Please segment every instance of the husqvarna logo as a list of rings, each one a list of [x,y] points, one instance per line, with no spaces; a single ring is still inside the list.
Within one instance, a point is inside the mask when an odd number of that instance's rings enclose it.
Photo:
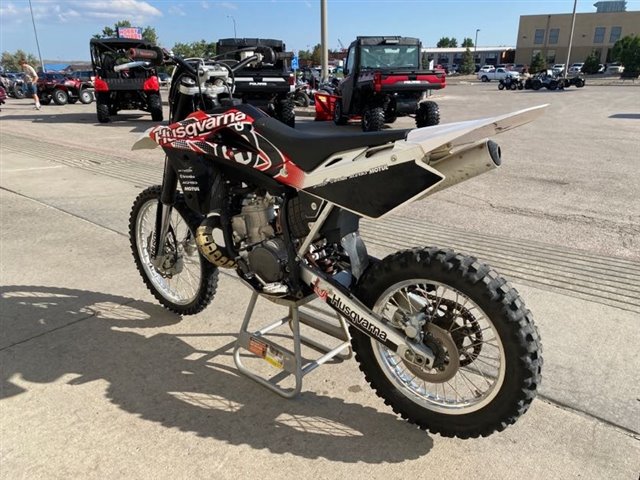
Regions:
[[[235,110],[222,114],[209,116],[202,120],[198,120],[188,119],[177,124],[177,126],[160,126],[153,129],[150,133],[151,138],[156,142],[160,144],[168,143],[173,140],[178,140],[198,137],[203,134],[219,127],[235,123],[241,122],[247,119],[247,115],[239,111]]]

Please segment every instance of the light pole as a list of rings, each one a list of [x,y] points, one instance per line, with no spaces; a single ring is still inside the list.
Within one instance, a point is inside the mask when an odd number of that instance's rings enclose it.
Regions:
[[[571,52],[572,47],[573,35],[574,34],[576,14],[577,0],[574,0],[574,3],[572,17],[572,23],[571,27],[568,47],[567,58],[564,70],[563,78],[567,78]]]
[[[44,74],[45,70],[45,69],[41,54],[36,28],[31,1],[32,0],[29,0],[29,4],[31,15],[33,26],[36,43],[42,71]]]
[[[477,45],[478,33],[480,30],[481,29],[476,29],[475,39],[474,46],[474,63],[475,65],[477,54]]]
[[[234,39],[238,38],[237,37],[236,28],[236,21],[233,15],[227,15],[227,19],[228,18],[232,19],[233,23],[234,31]]]

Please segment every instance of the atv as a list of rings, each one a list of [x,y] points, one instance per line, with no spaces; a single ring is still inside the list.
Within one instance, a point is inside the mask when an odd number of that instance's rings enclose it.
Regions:
[[[262,61],[257,61],[242,68],[234,73],[235,86],[234,97],[241,99],[243,103],[248,103],[264,110],[271,116],[292,127],[295,126],[294,98],[296,93],[296,78],[290,70],[290,60],[293,56],[293,52],[286,52],[286,45],[281,40],[250,38],[229,38],[218,40],[216,46],[217,58],[232,64],[247,58],[253,54],[253,50],[259,46],[271,48],[276,54],[273,64]],[[309,99],[303,99],[308,106]]]
[[[337,86],[336,93],[339,97],[335,102],[334,121],[337,125],[344,125],[353,117],[361,117],[362,131],[377,131],[382,129],[385,123],[392,123],[400,116],[415,115],[416,127],[436,125],[440,120],[439,106],[434,102],[427,100],[429,91],[444,88],[447,82],[444,70],[420,70],[421,42],[416,38],[392,36],[382,37],[359,36],[349,47],[344,69],[344,80]]]
[[[559,89],[562,90],[572,85],[581,88],[585,86],[585,79],[581,76],[577,76],[570,78],[563,78],[560,73],[556,73],[550,69],[545,70],[541,70],[525,82],[525,88],[530,88],[534,90],[538,90],[544,87],[549,90],[555,90]]]
[[[93,94],[89,84],[76,78],[69,78],[60,73],[46,72],[48,73],[40,73],[37,83],[38,96],[42,105],[49,105],[52,101],[58,105],[73,104],[79,101],[84,104],[90,104],[93,100]]]
[[[150,113],[153,121],[158,122],[163,120],[162,102],[160,95],[160,85],[155,67],[150,62],[140,61],[132,65],[130,61],[132,49],[143,49],[152,50],[156,48],[154,44],[141,40],[122,38],[113,38],[97,39],[90,40],[90,50],[93,68],[96,75],[94,82],[95,88],[97,117],[100,123],[106,123],[121,110],[142,110]]]

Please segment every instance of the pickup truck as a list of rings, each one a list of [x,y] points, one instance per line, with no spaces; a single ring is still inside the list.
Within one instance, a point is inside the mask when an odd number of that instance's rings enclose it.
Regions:
[[[519,73],[516,71],[511,71],[501,67],[494,70],[486,72],[481,71],[477,73],[477,78],[483,82],[489,82],[492,80],[504,80],[508,74],[515,78],[519,78]]]

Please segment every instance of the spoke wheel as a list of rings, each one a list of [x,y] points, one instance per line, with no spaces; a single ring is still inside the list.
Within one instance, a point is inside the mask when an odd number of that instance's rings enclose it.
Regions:
[[[170,224],[165,240],[164,250],[153,258],[151,252],[155,233],[156,215],[162,187],[156,186],[143,191],[134,202],[130,219],[130,238],[132,251],[138,269],[150,291],[162,305],[179,314],[188,315],[200,312],[209,304],[215,293],[218,273],[217,269],[200,255],[195,242],[194,231],[199,222],[187,207],[180,194],[170,214]]]
[[[422,328],[420,340],[435,354],[434,368],[424,368],[407,362],[390,349],[355,328],[350,328],[353,348],[361,370],[376,393],[400,416],[423,429],[446,436],[465,438],[484,436],[504,429],[526,412],[535,395],[541,379],[542,358],[540,340],[531,316],[517,292],[498,274],[475,258],[436,248],[424,248],[398,252],[372,265],[359,280],[355,293],[360,300],[384,319],[389,325],[403,332],[411,319],[425,319],[423,326],[412,324],[408,331]]]
[[[488,404],[496,395],[504,380],[505,371],[504,348],[492,322],[476,303],[456,289],[442,283],[415,278],[393,285],[384,292],[374,306],[374,311],[391,321],[395,317],[414,314],[422,310],[430,314],[433,320],[423,333],[445,358],[444,363],[440,368],[423,369],[402,360],[398,355],[376,341],[371,340],[374,353],[388,379],[415,402],[433,411],[456,415],[473,412]],[[468,314],[464,317],[459,314],[463,311]]]

